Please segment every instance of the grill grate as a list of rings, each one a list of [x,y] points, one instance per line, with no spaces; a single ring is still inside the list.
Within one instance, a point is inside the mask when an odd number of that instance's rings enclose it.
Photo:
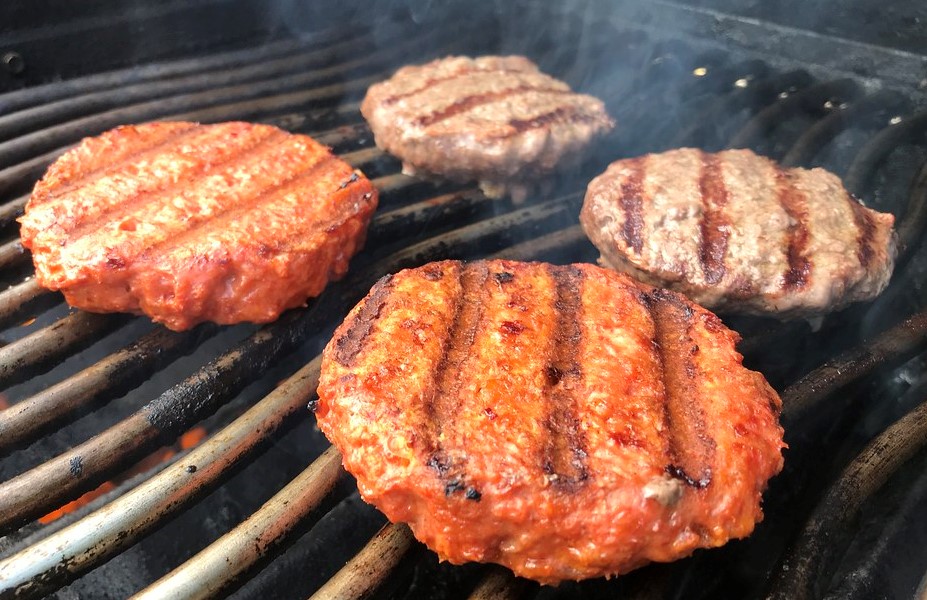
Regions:
[[[851,541],[855,518],[912,458],[924,462],[923,352],[927,349],[927,313],[919,286],[927,261],[918,245],[927,224],[927,112],[916,112],[924,99],[877,77],[823,77],[821,69],[707,44],[700,39],[668,40],[633,22],[604,20],[596,25],[568,22],[563,30],[583,29],[583,38],[537,37],[518,49],[570,83],[605,99],[620,128],[580,170],[563,176],[527,205],[487,200],[473,187],[423,182],[401,175],[398,162],[375,148],[357,109],[365,88],[403,64],[455,52],[496,51],[513,43],[486,27],[454,35],[404,22],[377,34],[365,30],[347,40],[335,31],[216,56],[75,79],[0,95],[0,275],[11,286],[0,294],[0,384],[12,406],[0,412],[0,588],[0,597],[44,595],[71,583],[106,579],[108,560],[142,550],[165,530],[175,532],[197,512],[222,506],[211,499],[249,474],[260,478],[254,499],[213,531],[205,531],[129,588],[140,597],[208,597],[223,593],[259,596],[264,575],[279,568],[300,581],[297,593],[325,598],[360,598],[373,593],[475,598],[659,596],[712,597],[768,593],[775,597],[811,597],[825,594]],[[750,539],[670,565],[653,565],[620,579],[541,588],[498,568],[437,566],[404,526],[386,525],[361,549],[347,541],[311,576],[291,553],[322,540],[329,526],[344,540],[370,538],[383,520],[358,503],[337,455],[313,428],[307,409],[318,381],[319,351],[343,316],[381,275],[443,258],[503,257],[526,260],[593,261],[596,255],[576,222],[585,183],[613,159],[681,145],[751,147],[791,165],[824,165],[843,176],[849,190],[898,215],[902,253],[891,288],[876,302],[827,317],[815,332],[806,322],[780,324],[762,319],[728,319],[745,337],[740,347],[750,365],[763,371],[782,393],[789,451],[785,472],[772,482],[766,503],[767,520]],[[12,221],[25,206],[28,190],[50,162],[80,139],[119,124],[157,118],[212,121],[249,119],[312,135],[373,178],[383,196],[364,251],[354,259],[350,273],[303,309],[291,311],[271,325],[222,328],[206,324],[186,333],[169,332],[142,319],[73,312],[23,274],[29,264]],[[105,482],[123,476],[147,454],[198,425],[211,432],[204,443],[130,479],[83,508],[43,527],[34,520]],[[286,466],[275,469],[273,453],[291,454]],[[919,396],[894,407],[899,390]],[[858,413],[868,424],[865,436],[853,427]],[[927,568],[923,552],[914,556],[915,570]]]

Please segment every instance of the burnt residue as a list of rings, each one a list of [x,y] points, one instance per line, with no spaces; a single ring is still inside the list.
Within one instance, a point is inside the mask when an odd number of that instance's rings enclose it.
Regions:
[[[450,496],[457,492],[463,491],[467,488],[464,483],[458,479],[453,479],[446,482],[444,490],[445,496]]]
[[[90,391],[78,401],[50,410],[44,410],[38,413],[32,412],[16,413],[9,411],[0,414],[0,450],[22,446],[34,440],[36,436],[58,424],[64,419],[99,402],[120,396],[130,390],[172,361],[195,350],[201,342],[219,329],[213,324],[203,324],[191,330],[184,332],[174,332],[161,328],[150,333],[100,362],[107,368],[76,374],[70,381],[72,385],[84,387]],[[38,405],[46,405],[58,391],[55,387],[49,387],[28,400]]]
[[[552,387],[560,383],[564,375],[564,373],[561,369],[554,365],[548,365],[545,369],[545,374],[548,385]]]
[[[482,499],[482,494],[475,488],[469,485],[465,492],[465,497],[466,499],[478,502]]]
[[[450,470],[450,463],[448,458],[442,451],[434,451],[429,457],[426,462],[427,466],[435,471],[440,478],[445,478]]]
[[[426,465],[435,472],[439,480],[443,482],[445,496],[449,497],[459,492],[463,492],[468,499],[470,500],[471,490],[476,491],[473,487],[466,484],[464,475],[447,454],[442,450],[436,450],[427,458]]]
[[[164,436],[175,436],[189,429],[194,423],[211,414],[221,405],[235,397],[246,385],[259,378],[286,353],[293,351],[309,332],[317,327],[317,313],[310,311],[288,312],[274,323],[263,328],[227,353],[214,360],[186,379],[168,390],[141,409],[148,422]]]
[[[501,285],[507,284],[514,280],[515,277],[513,273],[504,271],[498,273],[494,273],[493,276],[494,280]]]
[[[83,473],[83,458],[80,456],[75,456],[70,459],[69,464],[69,471],[72,477],[79,478]]]

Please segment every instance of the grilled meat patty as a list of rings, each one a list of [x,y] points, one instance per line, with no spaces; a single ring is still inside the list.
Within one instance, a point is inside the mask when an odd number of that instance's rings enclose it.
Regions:
[[[535,64],[521,56],[486,56],[478,58],[449,57],[418,66],[405,66],[387,81],[371,86],[361,106],[361,111],[370,124],[378,146],[400,158],[407,173],[435,174],[457,181],[478,180],[487,195],[498,197],[509,191],[518,196],[526,194],[526,181],[549,172],[558,166],[575,163],[591,140],[611,129],[613,124],[601,101],[590,96],[572,93],[568,85],[540,72]]]
[[[734,347],[737,336],[715,316],[676,293],[643,285],[624,275],[591,265],[560,266],[506,261],[444,261],[382,278],[339,328],[324,352],[316,416],[321,429],[342,453],[345,467],[356,477],[361,494],[393,521],[409,523],[414,535],[450,562],[485,561],[504,564],[517,574],[547,583],[623,573],[651,561],[669,561],[750,533],[761,516],[760,497],[768,479],[782,469],[782,430],[776,421],[782,402],[760,374],[745,369]]]
[[[893,230],[894,216],[865,208],[844,189],[838,177],[822,169],[784,169],[771,160],[746,150],[731,150],[710,154],[697,149],[679,149],[615,162],[589,184],[580,219],[586,233],[602,255],[601,263],[647,282],[680,291],[697,302],[712,309],[792,318],[818,315],[877,295],[888,285],[896,252]]]
[[[267,322],[321,292],[329,280],[345,275],[350,257],[361,247],[379,196],[369,181],[308,136],[289,134],[274,127],[236,122],[211,125],[177,122],[120,127],[84,141],[57,160],[37,184],[21,219],[22,244],[31,250],[39,284],[62,292],[70,305],[93,312],[141,312],[177,331],[207,320],[225,324],[244,321]]]

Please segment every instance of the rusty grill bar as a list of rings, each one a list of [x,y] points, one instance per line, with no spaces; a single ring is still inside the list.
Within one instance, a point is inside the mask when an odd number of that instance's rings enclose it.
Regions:
[[[247,581],[285,555],[352,500],[352,484],[305,410],[317,386],[321,347],[349,309],[383,274],[443,258],[503,257],[524,260],[595,261],[596,255],[576,222],[585,182],[613,159],[683,145],[753,148],[791,165],[826,165],[843,177],[849,190],[897,216],[902,251],[892,285],[878,301],[827,317],[814,331],[806,322],[779,324],[762,319],[730,318],[750,367],[762,370],[782,393],[789,454],[784,472],[771,485],[765,505],[768,519],[749,540],[672,564],[651,566],[617,580],[565,585],[560,592],[568,597],[649,597],[655,593],[704,598],[721,592],[787,598],[822,596],[830,588],[860,512],[914,460],[924,464],[927,309],[915,285],[927,266],[921,243],[927,223],[927,115],[924,100],[894,81],[850,76],[823,77],[820,69],[778,65],[745,51],[740,54],[692,40],[660,39],[647,27],[607,20],[585,30],[584,45],[551,48],[543,35],[521,51],[540,58],[543,68],[606,100],[620,128],[577,173],[567,174],[525,205],[486,200],[474,187],[424,182],[399,174],[399,162],[376,149],[357,109],[365,88],[402,64],[456,52],[479,53],[506,47],[493,30],[442,32],[408,23],[379,37],[366,30],[346,38],[333,29],[305,41],[276,42],[259,48],[81,78],[0,95],[0,275],[9,287],[0,294],[0,381],[11,403],[0,419],[0,597],[38,597],[63,587],[145,540],[230,482],[294,430],[312,440],[298,467],[279,485],[267,483],[264,498],[237,524],[185,554],[133,592],[138,597],[204,597],[248,591]],[[246,118],[314,136],[371,177],[383,195],[363,252],[355,258],[347,278],[330,286],[320,298],[264,327],[202,325],[189,332],[171,333],[140,318],[74,312],[32,281],[14,222],[35,182],[49,163],[82,138],[121,124],[166,118],[208,122]],[[422,551],[404,525],[385,525],[343,565],[306,588],[318,598],[361,598],[400,584],[434,556]],[[129,470],[144,456],[202,423],[210,433],[204,443],[130,479],[99,499],[43,527],[34,520]],[[449,597],[500,598],[551,594],[496,567],[426,568],[427,577],[466,580]],[[615,53],[623,53],[629,70],[601,79],[595,76]],[[845,440],[856,414],[869,423],[866,439]],[[884,411],[902,391],[907,400]],[[353,527],[343,517],[334,527]]]

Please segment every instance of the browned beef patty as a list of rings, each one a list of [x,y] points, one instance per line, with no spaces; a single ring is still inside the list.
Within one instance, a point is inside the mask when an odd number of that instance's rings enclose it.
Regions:
[[[418,66],[405,66],[387,81],[371,86],[360,108],[375,136],[377,145],[400,158],[409,173],[423,172],[461,181],[478,180],[488,195],[499,196],[508,191],[523,193],[528,180],[547,173],[564,164],[575,163],[591,140],[611,129],[613,124],[601,101],[590,96],[573,93],[567,85],[539,71],[535,64],[521,56],[487,56],[477,58],[449,57]]]
[[[877,295],[886,287],[892,272],[896,251],[893,230],[894,216],[866,208],[846,191],[838,177],[822,169],[784,169],[771,160],[747,150],[731,150],[710,154],[694,148],[677,150],[617,161],[589,184],[580,218],[586,233],[602,254],[602,263],[647,282],[680,291],[702,305],[719,310],[776,316],[783,318],[818,315]]]

